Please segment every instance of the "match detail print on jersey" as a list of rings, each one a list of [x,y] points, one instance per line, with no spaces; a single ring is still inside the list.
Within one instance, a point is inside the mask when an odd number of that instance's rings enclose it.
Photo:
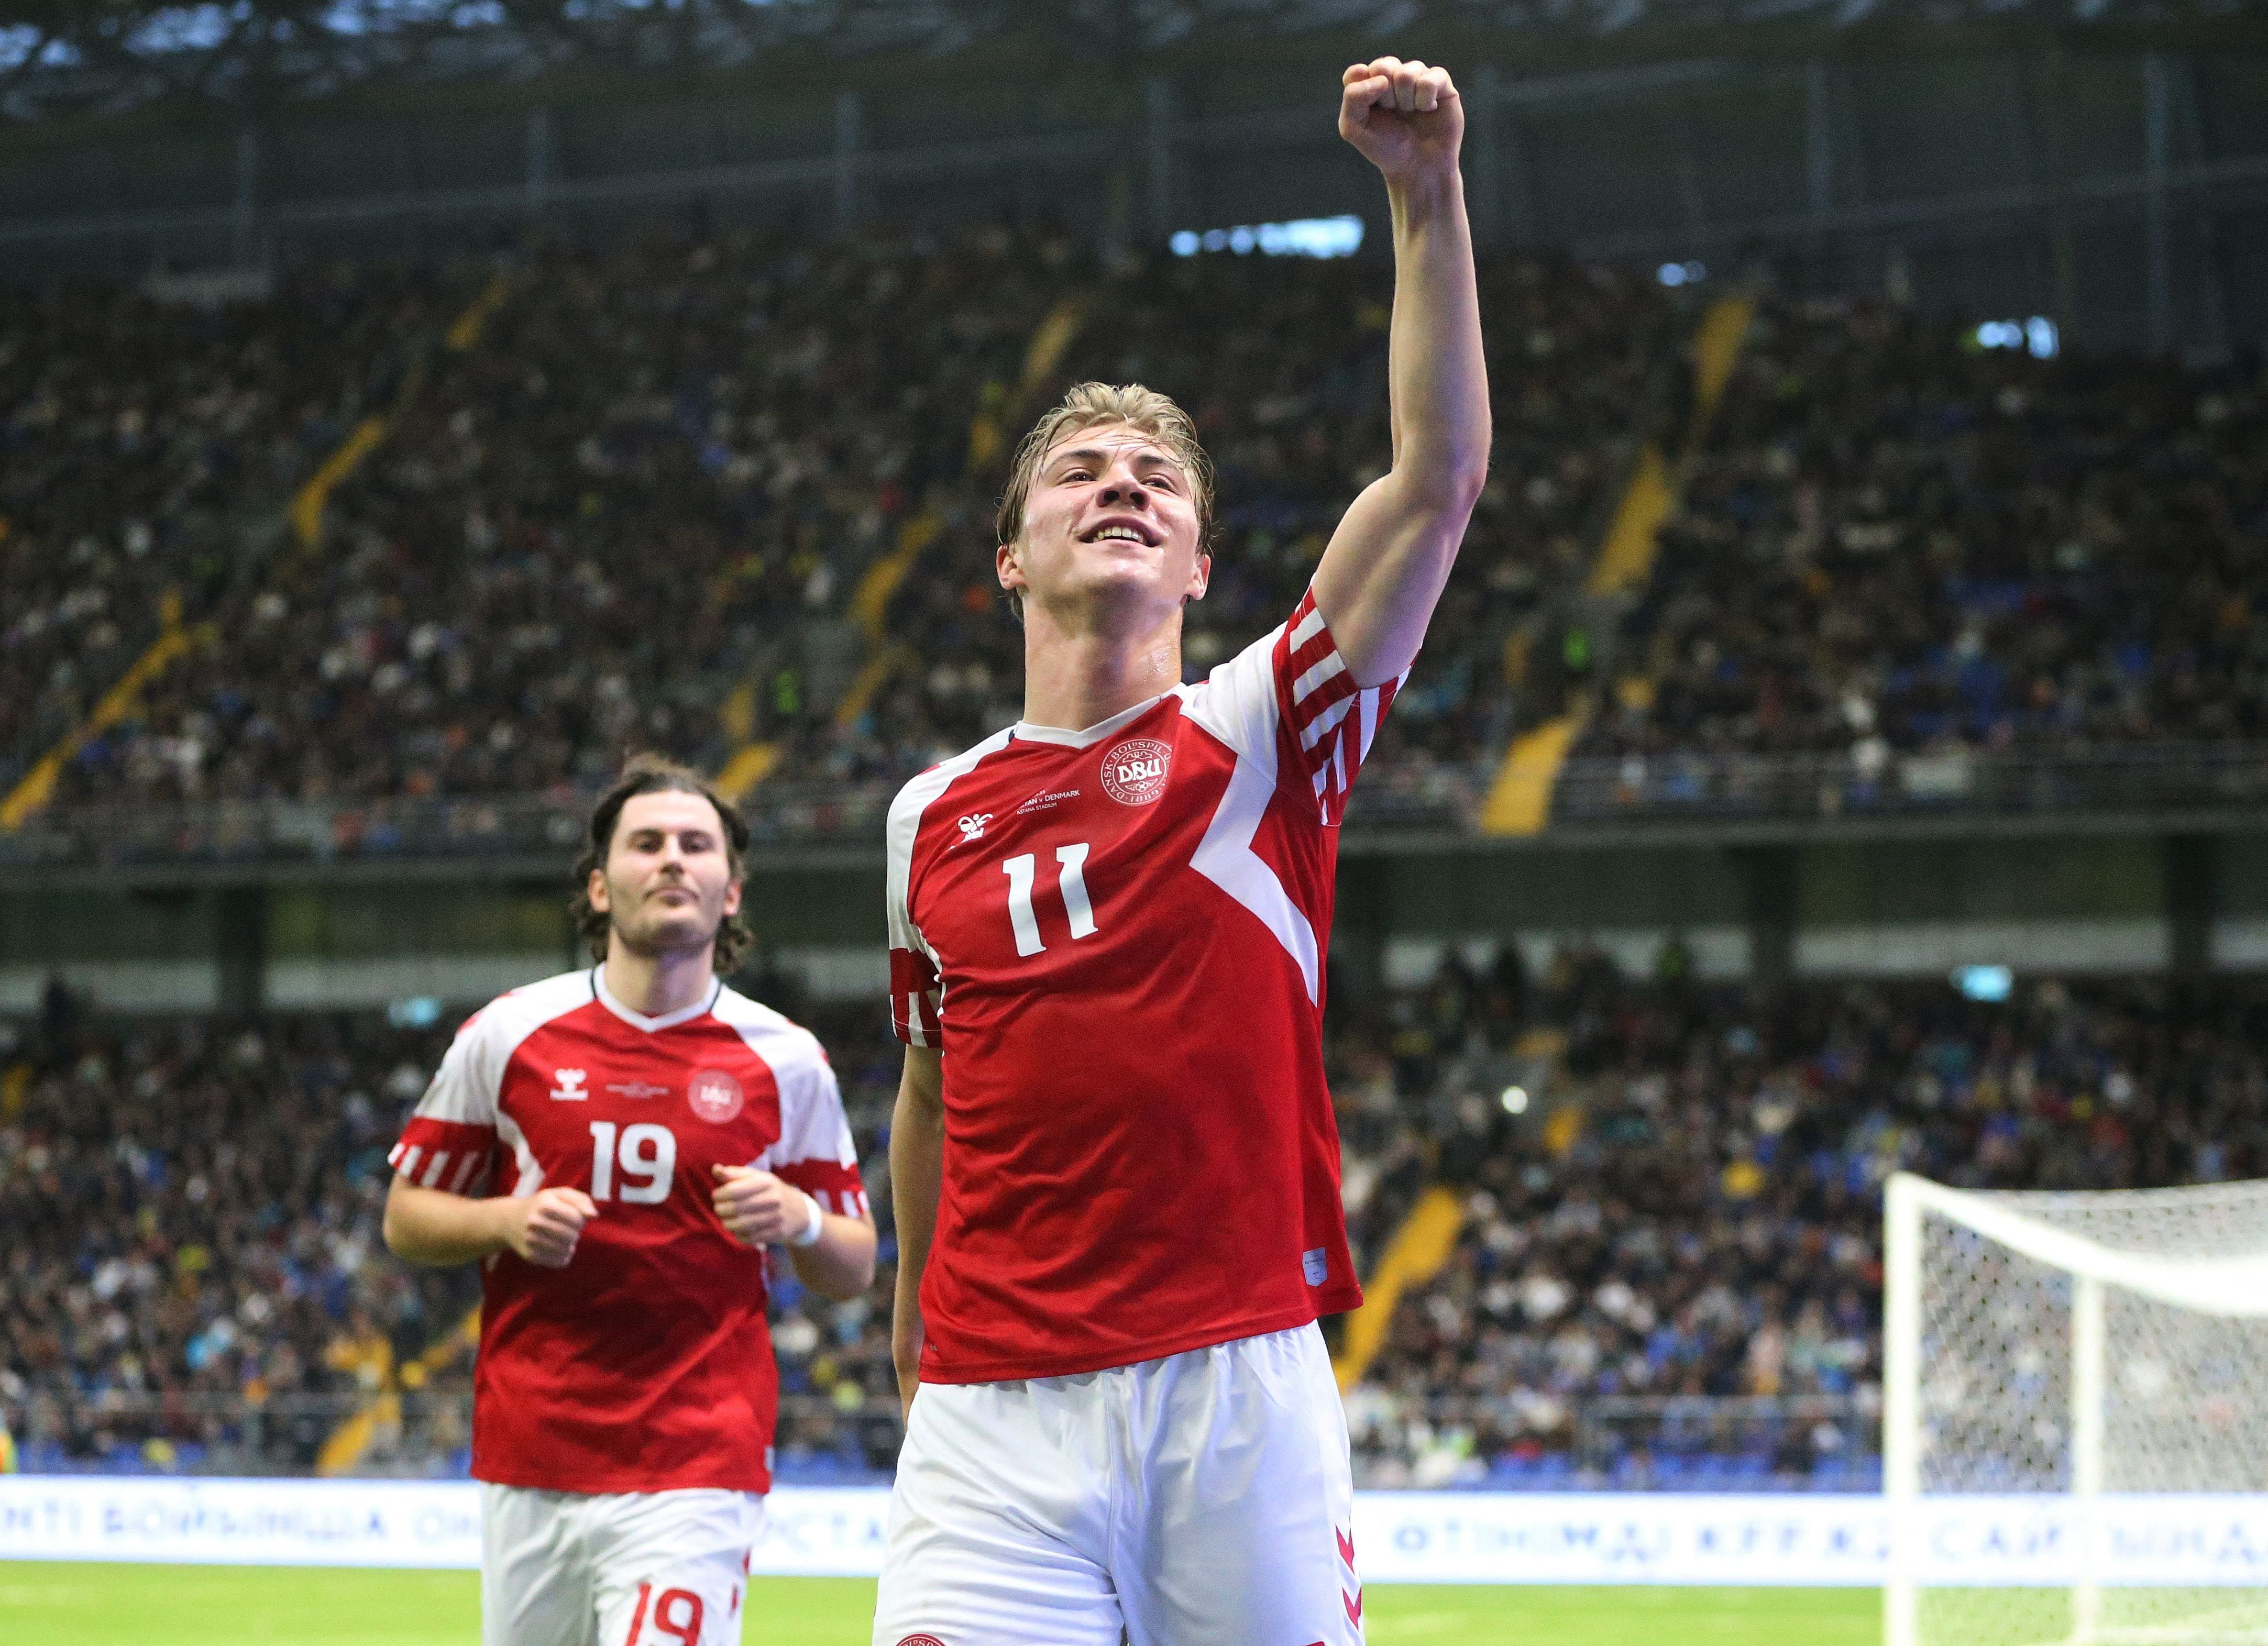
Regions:
[[[1320,1023],[1337,835],[1348,794],[1400,681],[1359,688],[1310,593],[1287,621],[1211,673],[1082,731],[1019,724],[920,775],[902,790],[889,815],[887,905],[893,1026],[905,1042],[946,1051],[946,1179],[924,1288],[925,1378],[941,1381],[1069,1374],[1301,1324],[1357,1299],[1338,1199],[1336,1138],[1321,1068]],[[1182,1212],[1192,1206],[1211,1221],[1193,1230]]]

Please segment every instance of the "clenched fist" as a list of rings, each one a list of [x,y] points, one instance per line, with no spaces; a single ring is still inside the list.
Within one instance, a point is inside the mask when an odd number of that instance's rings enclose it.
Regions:
[[[565,1267],[572,1258],[584,1224],[598,1216],[598,1209],[590,1196],[578,1189],[547,1187],[524,1200],[512,1200],[504,1233],[509,1248],[531,1264],[555,1268]]]
[[[712,1200],[716,1213],[728,1232],[742,1244],[757,1248],[800,1237],[810,1225],[813,1198],[771,1173],[752,1167],[719,1165],[711,1168],[718,1183]]]
[[[1391,181],[1455,171],[1463,128],[1462,104],[1446,69],[1387,56],[1344,70],[1338,131]]]

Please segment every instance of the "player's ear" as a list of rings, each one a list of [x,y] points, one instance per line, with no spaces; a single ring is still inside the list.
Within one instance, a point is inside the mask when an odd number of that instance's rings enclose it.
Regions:
[[[609,907],[606,879],[602,868],[594,868],[590,872],[586,887],[586,897],[591,908],[596,912],[604,913],[608,912]]]
[[[996,575],[1000,584],[1005,590],[1014,591],[1023,589],[1026,584],[1016,547],[1013,543],[1002,543],[996,547]]]
[[[729,918],[738,914],[741,906],[744,883],[737,877],[728,882],[723,902],[722,911],[725,917]]]
[[[1185,592],[1185,599],[1189,601],[1201,600],[1206,593],[1209,584],[1211,555],[1200,552],[1196,557],[1192,576]]]

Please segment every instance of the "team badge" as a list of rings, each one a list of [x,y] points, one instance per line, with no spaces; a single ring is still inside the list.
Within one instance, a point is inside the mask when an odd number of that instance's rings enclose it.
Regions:
[[[698,1117],[718,1125],[729,1121],[740,1113],[745,1099],[740,1084],[730,1072],[715,1069],[705,1069],[696,1072],[688,1085],[688,1104]]]
[[[1101,779],[1106,792],[1115,800],[1129,805],[1143,805],[1156,801],[1165,791],[1172,753],[1171,745],[1154,738],[1130,738],[1114,746],[1102,757]]]
[[[943,1642],[935,1636],[924,1634],[908,1635],[898,1642],[896,1646],[945,1646]]]

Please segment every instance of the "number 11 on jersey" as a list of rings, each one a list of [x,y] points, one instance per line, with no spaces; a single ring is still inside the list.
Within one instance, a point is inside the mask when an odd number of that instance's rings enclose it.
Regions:
[[[1042,953],[1047,946],[1041,937],[1034,904],[1036,855],[1025,854],[1005,859],[1001,865],[1009,883],[1009,914],[1020,958]],[[1086,841],[1057,848],[1055,856],[1058,865],[1058,885],[1066,910],[1072,939],[1094,936],[1097,929],[1082,870],[1090,849]]]

